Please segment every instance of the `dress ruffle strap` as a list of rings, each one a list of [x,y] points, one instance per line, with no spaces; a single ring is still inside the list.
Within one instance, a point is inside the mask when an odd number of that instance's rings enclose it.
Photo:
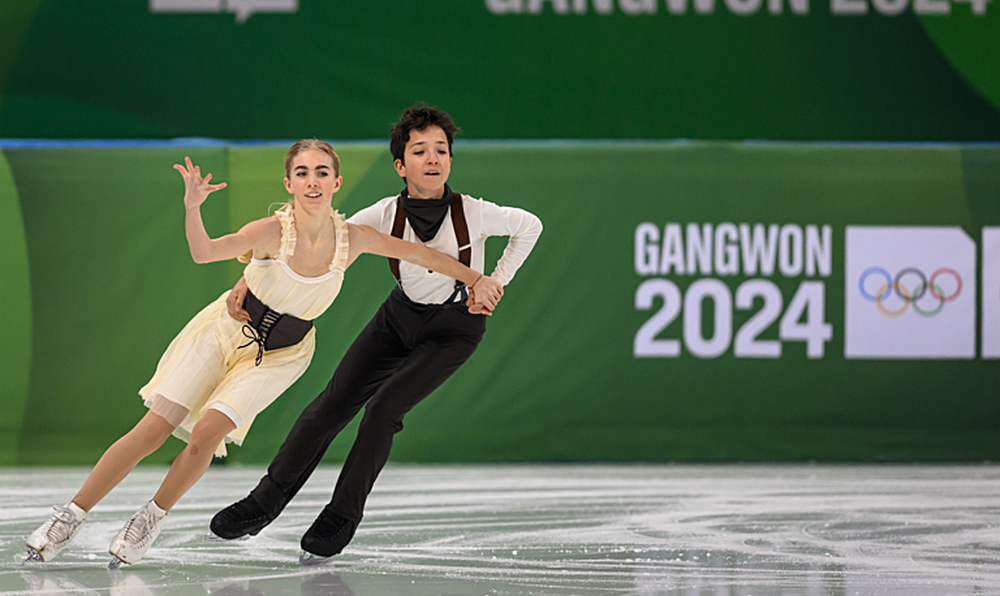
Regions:
[[[289,204],[275,212],[275,216],[279,219],[282,227],[282,235],[278,253],[276,258],[286,262],[294,253],[296,246],[297,239],[294,214],[292,204]]]
[[[335,226],[337,245],[334,257],[330,264],[329,269],[344,271],[347,265],[347,261],[349,257],[349,233],[347,223],[345,217],[336,210],[332,210],[332,216]]]
[[[282,235],[277,258],[286,262],[294,253],[296,246],[297,238],[293,206],[289,204],[275,212],[275,214],[282,226]],[[331,217],[335,225],[336,241],[336,248],[334,256],[329,266],[329,270],[345,270],[349,256],[349,232],[345,217],[336,210],[331,208]]]

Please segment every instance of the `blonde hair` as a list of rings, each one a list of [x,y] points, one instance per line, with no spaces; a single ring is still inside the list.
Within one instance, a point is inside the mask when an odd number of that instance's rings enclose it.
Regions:
[[[302,139],[293,144],[286,154],[284,161],[284,165],[286,177],[290,177],[292,163],[296,155],[308,150],[316,150],[325,153],[330,156],[333,164],[334,176],[339,176],[339,168],[340,162],[339,157],[331,145],[327,142],[316,139]],[[269,206],[268,210],[271,215],[275,211],[274,206],[281,208],[293,205],[293,200],[286,203],[273,203]],[[252,250],[237,258],[240,263],[248,263],[252,260]]]
[[[287,153],[284,162],[286,177],[291,177],[291,166],[295,156],[307,150],[315,150],[323,152],[327,154],[331,157],[333,163],[334,177],[339,176],[339,168],[340,162],[339,157],[331,145],[327,142],[316,139],[303,139],[294,143]]]

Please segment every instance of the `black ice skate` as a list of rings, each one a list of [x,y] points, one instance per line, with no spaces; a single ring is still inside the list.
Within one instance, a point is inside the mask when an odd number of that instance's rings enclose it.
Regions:
[[[321,563],[342,551],[351,540],[358,524],[335,513],[330,505],[328,504],[303,536],[300,543],[304,552],[300,556],[300,563],[305,565]]]
[[[252,497],[249,495],[216,513],[209,526],[211,531],[206,537],[206,541],[217,541],[244,540],[256,535],[272,521]]]

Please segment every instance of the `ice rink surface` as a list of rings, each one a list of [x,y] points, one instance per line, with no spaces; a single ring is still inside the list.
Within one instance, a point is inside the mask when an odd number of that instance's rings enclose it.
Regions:
[[[210,518],[219,509],[248,493],[265,468],[213,467],[169,515],[165,529],[143,561],[115,572],[108,571],[108,543],[127,518],[152,496],[166,469],[142,466],[93,510],[77,539],[51,563],[22,565],[25,537],[52,513],[51,506],[68,502],[84,479],[88,469],[0,469],[0,589],[4,594],[235,595],[371,596],[382,595],[669,595],[673,596],[870,595],[926,596],[1000,594],[1000,466],[650,465],[522,465],[466,466],[389,465],[377,483],[358,533],[346,551],[321,565],[300,566],[298,540],[329,498],[339,468],[321,467],[286,511],[257,537],[244,542],[214,543],[203,541]]]

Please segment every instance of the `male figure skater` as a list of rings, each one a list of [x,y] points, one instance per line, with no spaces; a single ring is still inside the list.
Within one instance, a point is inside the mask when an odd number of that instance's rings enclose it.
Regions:
[[[302,413],[256,488],[246,497],[215,514],[210,530],[224,540],[254,535],[276,518],[308,479],[334,438],[364,406],[364,413],[356,439],[344,463],[332,497],[301,540],[303,564],[338,554],[350,542],[362,518],[364,505],[378,475],[388,460],[394,434],[403,429],[402,417],[450,377],[474,352],[485,331],[485,315],[492,314],[472,298],[466,308],[467,289],[453,279],[400,261],[389,260],[398,284],[350,347],[326,388]],[[445,112],[420,104],[404,111],[391,133],[390,147],[397,173],[405,180],[406,188],[397,196],[388,197],[354,215],[349,220],[441,251],[483,272],[485,240],[490,236],[509,236],[507,247],[490,277],[502,286],[509,283],[532,249],[543,228],[539,218],[522,209],[501,206],[452,191],[446,184],[451,170],[453,135],[460,131]],[[229,298],[235,306],[243,302],[242,280]]]

